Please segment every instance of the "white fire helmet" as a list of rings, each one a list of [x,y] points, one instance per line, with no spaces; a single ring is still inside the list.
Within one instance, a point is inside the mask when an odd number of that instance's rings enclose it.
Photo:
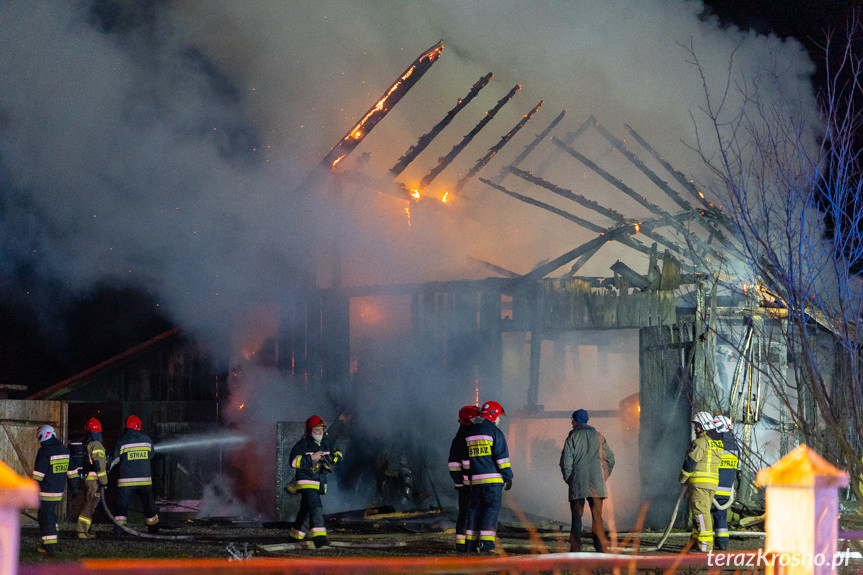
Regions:
[[[56,433],[53,427],[49,425],[43,425],[38,429],[37,436],[40,442],[44,442],[52,437],[57,438]]]
[[[704,411],[695,413],[691,420],[692,423],[697,423],[701,425],[702,429],[706,431],[714,428],[714,419],[712,415]]]
[[[731,430],[732,424],[731,420],[726,416],[722,415],[718,415],[713,419],[714,428],[717,432],[721,434],[729,432]]]

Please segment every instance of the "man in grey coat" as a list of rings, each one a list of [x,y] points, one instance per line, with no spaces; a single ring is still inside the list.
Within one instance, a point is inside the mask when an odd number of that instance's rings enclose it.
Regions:
[[[572,430],[565,441],[560,460],[560,466],[564,481],[569,485],[569,499],[571,514],[570,552],[580,552],[581,548],[582,517],[586,499],[590,506],[592,518],[592,538],[596,552],[605,552],[607,545],[607,539],[602,518],[602,504],[607,495],[605,482],[612,471],[615,461],[614,456],[605,439],[594,427],[587,425],[589,414],[585,409],[579,409],[572,413]]]

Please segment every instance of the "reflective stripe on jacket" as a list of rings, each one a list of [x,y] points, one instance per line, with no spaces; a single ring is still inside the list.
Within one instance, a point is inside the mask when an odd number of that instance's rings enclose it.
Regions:
[[[466,470],[464,467],[464,462],[467,458],[467,447],[465,438],[469,425],[461,425],[451,443],[448,460],[448,470],[455,487],[461,487],[465,485],[466,479]]]
[[[721,435],[723,447],[723,452],[718,473],[718,483],[717,490],[715,495],[730,497],[736,478],[739,465],[739,456],[740,450],[735,438],[732,433],[729,431]]]
[[[293,446],[289,457],[290,464],[295,470],[295,486],[298,491],[309,490],[316,490],[326,494],[327,482],[327,476],[330,470],[330,465],[335,464],[342,458],[342,454],[331,446],[329,436],[325,434],[320,444],[316,443],[312,437],[306,435]],[[313,461],[311,455],[318,451],[322,452],[325,461]]]
[[[44,501],[61,501],[68,480],[77,476],[77,469],[69,469],[70,458],[69,451],[56,437],[52,437],[40,444],[36,457],[32,478],[40,483],[40,499]]]
[[[151,470],[151,463],[153,448],[150,438],[144,434],[134,429],[126,429],[121,439],[115,447],[113,466],[118,470],[117,481],[118,487],[132,487],[152,485]]]
[[[679,476],[679,483],[688,483],[693,486],[715,491],[718,484],[718,472],[722,457],[723,450],[722,441],[711,439],[705,433],[701,433],[691,444]]]
[[[465,437],[467,452],[467,458],[463,463],[466,484],[474,485],[493,484],[502,484],[506,481],[511,481],[513,477],[506,439],[502,431],[493,423],[482,418],[479,423],[473,424],[467,429]]]

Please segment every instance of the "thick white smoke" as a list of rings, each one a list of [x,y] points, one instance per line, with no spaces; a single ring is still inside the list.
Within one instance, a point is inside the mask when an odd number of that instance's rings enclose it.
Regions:
[[[692,120],[704,99],[702,82],[681,45],[692,46],[703,61],[710,90],[722,89],[733,50],[736,73],[754,74],[781,61],[788,94],[800,94],[804,105],[814,110],[807,79],[813,68],[799,43],[742,33],[699,18],[699,1],[560,1],[388,2],[179,1],[96,8],[87,2],[46,3],[11,0],[0,5],[0,168],[2,174],[0,274],[12,281],[23,267],[62,282],[72,295],[104,281],[141,287],[156,294],[163,310],[202,339],[219,346],[230,343],[251,302],[283,301],[339,249],[344,283],[381,284],[490,276],[477,259],[523,273],[593,237],[592,233],[487,188],[475,179],[445,205],[434,202],[407,205],[393,195],[388,169],[486,73],[495,73],[490,85],[398,180],[412,187],[516,83],[523,88],[462,155],[423,193],[437,199],[541,99],[544,108],[481,174],[491,178],[563,109],[568,113],[557,134],[573,130],[591,114],[620,136],[623,123],[635,127],[682,172],[698,171],[698,160],[681,142],[694,143]],[[327,152],[419,54],[442,39],[446,47],[441,58],[351,156],[350,171],[324,184],[306,179]],[[390,413],[404,426],[422,412],[426,434],[448,447],[458,407],[474,400],[461,387],[412,394],[357,393],[353,401],[370,403],[378,425],[386,425]],[[289,392],[275,392],[240,425],[265,426],[276,420],[302,420],[314,410],[333,417],[328,399],[299,403]],[[554,159],[541,175],[589,197],[583,167],[548,146],[540,154]],[[584,275],[608,275],[607,265],[623,255],[612,255],[589,264]],[[257,374],[262,389],[279,389],[278,373]],[[407,377],[421,390],[432,366],[423,366]],[[598,191],[597,200],[614,205],[613,197]],[[365,152],[367,163],[358,174],[358,161]],[[390,399],[427,406],[382,403]],[[550,496],[562,502],[562,486]]]

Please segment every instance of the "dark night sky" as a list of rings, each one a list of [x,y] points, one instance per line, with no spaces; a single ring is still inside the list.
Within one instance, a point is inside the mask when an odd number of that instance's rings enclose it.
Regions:
[[[160,333],[171,327],[172,320],[160,311],[157,298],[132,285],[102,285],[70,300],[63,282],[43,277],[38,269],[19,269],[14,283],[0,274],[0,384],[28,385],[30,394],[40,387],[62,380]],[[711,0],[705,3],[724,23],[755,32],[799,39],[809,52],[822,75],[824,62],[818,47],[822,44],[825,28],[843,27],[855,3],[845,2],[779,0],[768,1],[748,0]],[[102,10],[101,17],[105,26],[122,26],[125,11]],[[0,213],[9,206],[0,179]],[[43,301],[36,310],[24,301]],[[28,297],[22,297],[20,287],[26,283]]]

